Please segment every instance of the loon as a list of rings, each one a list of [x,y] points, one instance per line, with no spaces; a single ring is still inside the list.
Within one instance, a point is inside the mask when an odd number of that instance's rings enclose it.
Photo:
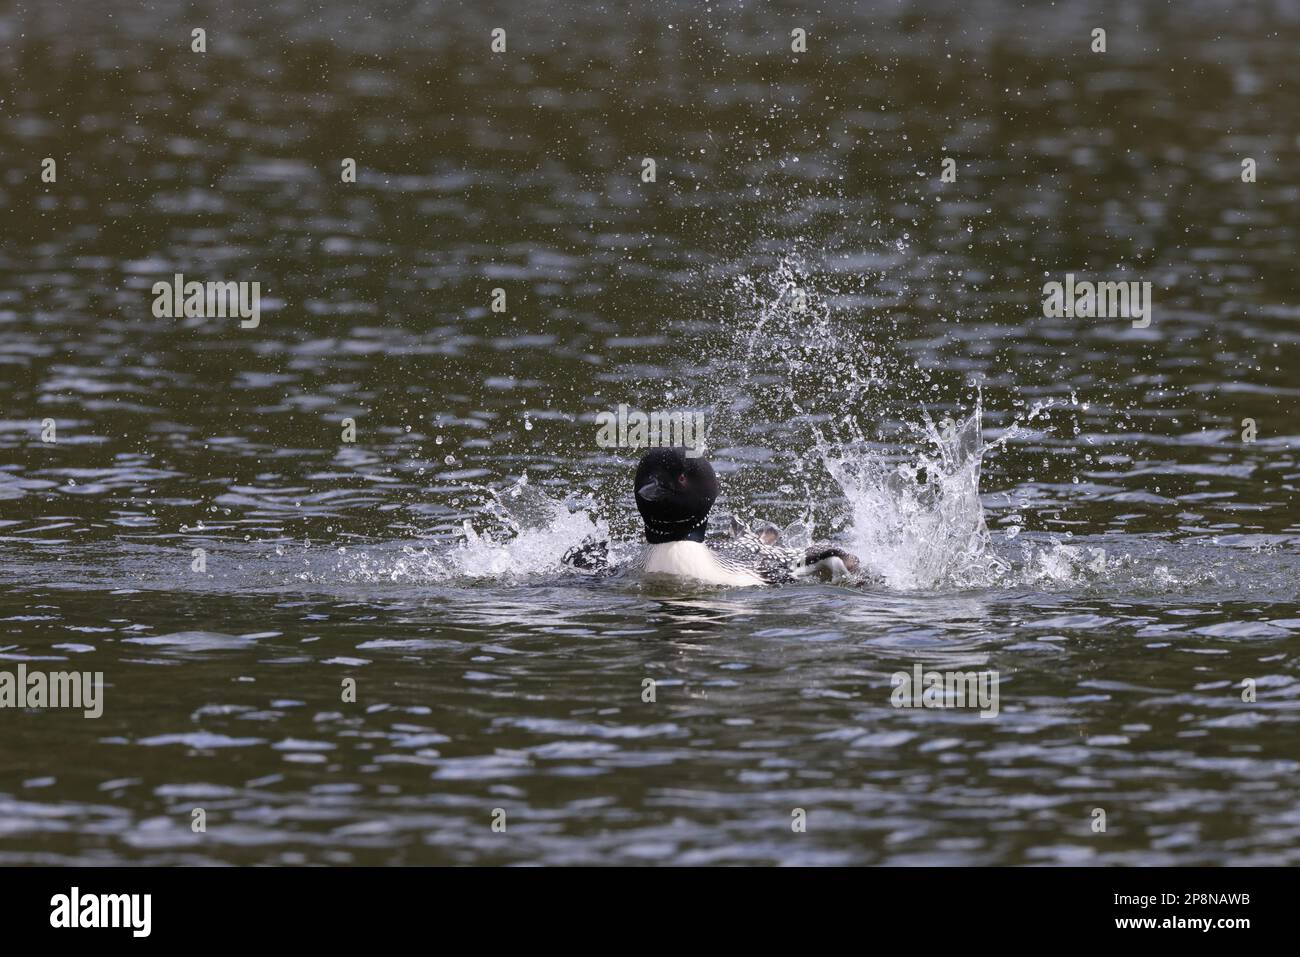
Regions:
[[[789,583],[814,574],[835,581],[859,569],[858,557],[838,548],[821,546],[804,550],[782,546],[775,528],[763,525],[755,532],[733,518],[731,534],[725,538],[706,539],[708,514],[721,488],[711,465],[704,457],[686,455],[682,447],[653,448],[641,458],[634,480],[635,500],[645,528],[646,550],[630,567],[645,576],[693,581],[707,585],[742,587]],[[608,543],[590,540],[567,553],[563,560],[576,567],[598,571],[608,569]]]

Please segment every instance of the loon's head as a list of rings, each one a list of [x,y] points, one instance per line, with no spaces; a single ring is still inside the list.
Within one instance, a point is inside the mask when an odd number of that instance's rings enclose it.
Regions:
[[[636,503],[645,524],[646,540],[652,544],[684,540],[703,542],[708,514],[719,492],[719,484],[711,465],[702,457],[687,457],[682,447],[654,448],[643,456],[637,468],[634,484]]]

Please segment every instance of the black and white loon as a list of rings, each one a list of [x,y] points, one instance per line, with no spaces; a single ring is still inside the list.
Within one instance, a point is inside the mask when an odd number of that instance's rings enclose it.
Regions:
[[[804,550],[781,546],[776,530],[767,526],[755,532],[733,520],[731,536],[706,540],[707,518],[720,486],[711,465],[704,457],[687,457],[682,448],[657,448],[646,453],[639,463],[634,482],[636,504],[644,522],[647,547],[631,567],[646,576],[674,578],[721,586],[759,586],[792,582],[812,574],[836,580],[856,571],[860,563],[856,556],[834,547],[815,547]],[[608,543],[592,541],[570,551],[563,560],[578,567],[599,570],[608,565]]]

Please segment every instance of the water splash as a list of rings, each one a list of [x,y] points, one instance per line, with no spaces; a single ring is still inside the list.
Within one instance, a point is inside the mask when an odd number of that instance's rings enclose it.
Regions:
[[[463,524],[464,539],[444,556],[455,577],[480,578],[523,577],[539,574],[552,574],[569,570],[560,560],[568,550],[589,538],[608,539],[610,535],[607,523],[590,500],[554,499],[541,490],[528,485],[526,476],[493,501],[482,514],[497,519],[479,533],[468,519]]]
[[[979,480],[982,457],[993,447],[982,444],[981,411],[978,402],[973,415],[958,424],[946,419],[943,429],[926,413],[921,427],[929,448],[920,448],[910,457],[863,442],[835,445],[820,441],[821,460],[849,503],[851,519],[845,542],[858,554],[866,571],[894,590],[976,587],[989,584],[1006,571],[1006,564],[993,553],[980,498]]]
[[[517,583],[571,571],[561,560],[566,551],[590,537],[609,538],[609,527],[593,501],[570,497],[556,499],[530,484],[526,474],[504,490],[481,489],[484,500],[473,519],[464,519],[459,535],[451,542],[441,541],[418,546],[406,545],[398,555],[360,550],[340,557],[336,572],[349,581],[399,582],[436,582],[485,579]]]
[[[844,528],[839,541],[860,556],[865,579],[895,591],[956,590],[1033,581],[1074,582],[1097,571],[1090,564],[1069,559],[1061,550],[1022,543],[1025,558],[1016,562],[998,553],[986,524],[980,484],[983,461],[1011,441],[1033,435],[1055,401],[1043,401],[1020,413],[995,441],[984,441],[982,394],[977,386],[957,380],[940,383],[935,373],[893,351],[888,318],[836,310],[801,257],[786,256],[768,273],[736,280],[737,318],[730,345],[716,350],[714,383],[720,394],[720,418],[734,443],[754,437],[776,446],[777,472],[783,478],[778,493],[801,504],[800,521],[810,530]],[[960,392],[973,396],[973,410],[937,421],[915,397]],[[751,500],[764,494],[763,475],[752,471],[736,484]]]
[[[727,474],[715,521],[732,512],[747,521],[785,525],[784,543],[799,548],[830,535],[861,558],[863,582],[897,591],[952,591],[1000,586],[1069,587],[1106,577],[1117,568],[1075,544],[1018,540],[1019,526],[1007,529],[1000,554],[987,526],[980,484],[984,460],[1013,440],[1037,433],[1035,423],[1056,401],[1034,403],[992,441],[984,441],[982,393],[974,384],[948,380],[892,351],[887,320],[835,310],[800,257],[788,256],[763,275],[735,280],[734,325],[709,351],[709,374],[697,377],[711,411],[710,446],[722,448],[740,468]],[[554,499],[529,484],[526,476],[502,491],[477,488],[480,504],[455,541],[405,549],[399,559],[352,558],[346,574],[385,580],[533,580],[572,572],[561,561],[566,551],[590,537],[610,541],[616,559],[640,545],[639,524],[625,521],[628,502],[612,493],[602,502]],[[940,397],[961,391],[969,412],[935,419],[916,396]],[[766,503],[773,503],[785,516],[758,514]],[[1005,547],[1014,540],[1018,557]]]
[[[713,382],[719,391],[718,432],[737,445],[757,441],[776,446],[776,469],[751,470],[734,485],[752,500],[762,496],[765,476],[781,475],[780,495],[803,503],[799,521],[809,528],[847,526],[842,542],[858,554],[869,579],[900,590],[971,587],[989,583],[1005,571],[1005,563],[993,554],[980,500],[979,479],[982,457],[1007,439],[984,446],[978,392],[974,412],[959,424],[946,419],[940,426],[908,396],[936,395],[932,373],[894,353],[888,318],[837,312],[802,258],[788,255],[763,275],[736,279],[737,321],[730,342],[715,350]]]
[[[705,387],[712,390],[711,444],[716,447],[726,442],[741,444],[764,438],[773,427],[782,430],[778,453],[796,474],[811,440],[810,422],[832,431],[856,425],[859,409],[874,408],[879,423],[883,404],[889,401],[890,387],[914,372],[890,352],[880,324],[841,322],[802,258],[793,255],[783,258],[772,270],[757,277],[741,276],[734,283],[732,302],[723,305],[737,317],[713,348]]]

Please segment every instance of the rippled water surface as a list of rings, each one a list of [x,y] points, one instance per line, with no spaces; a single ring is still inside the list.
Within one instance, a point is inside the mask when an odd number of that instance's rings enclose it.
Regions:
[[[14,3],[0,14],[0,667],[103,672],[104,714],[0,708],[0,863],[1300,864],[1300,416],[1298,7],[1214,4],[658,3],[634,13],[599,4],[199,2],[176,14],[131,1]],[[598,447],[595,415],[620,405],[702,411],[724,491],[714,518],[755,517],[857,550],[870,574],[842,583],[694,592],[571,571],[559,558],[591,533],[634,547],[633,450]],[[1043,317],[1041,287],[1064,274],[1153,284],[1153,321]],[[155,317],[152,285],[173,277],[261,283],[261,320]],[[924,669],[997,672],[1000,712],[892,707],[892,674]],[[1095,26],[1107,28],[1107,53],[1089,50]],[[207,53],[190,52],[193,28],[207,29]],[[791,52],[791,29],[807,30],[808,52]],[[492,28],[507,29],[507,51],[490,51]]]

